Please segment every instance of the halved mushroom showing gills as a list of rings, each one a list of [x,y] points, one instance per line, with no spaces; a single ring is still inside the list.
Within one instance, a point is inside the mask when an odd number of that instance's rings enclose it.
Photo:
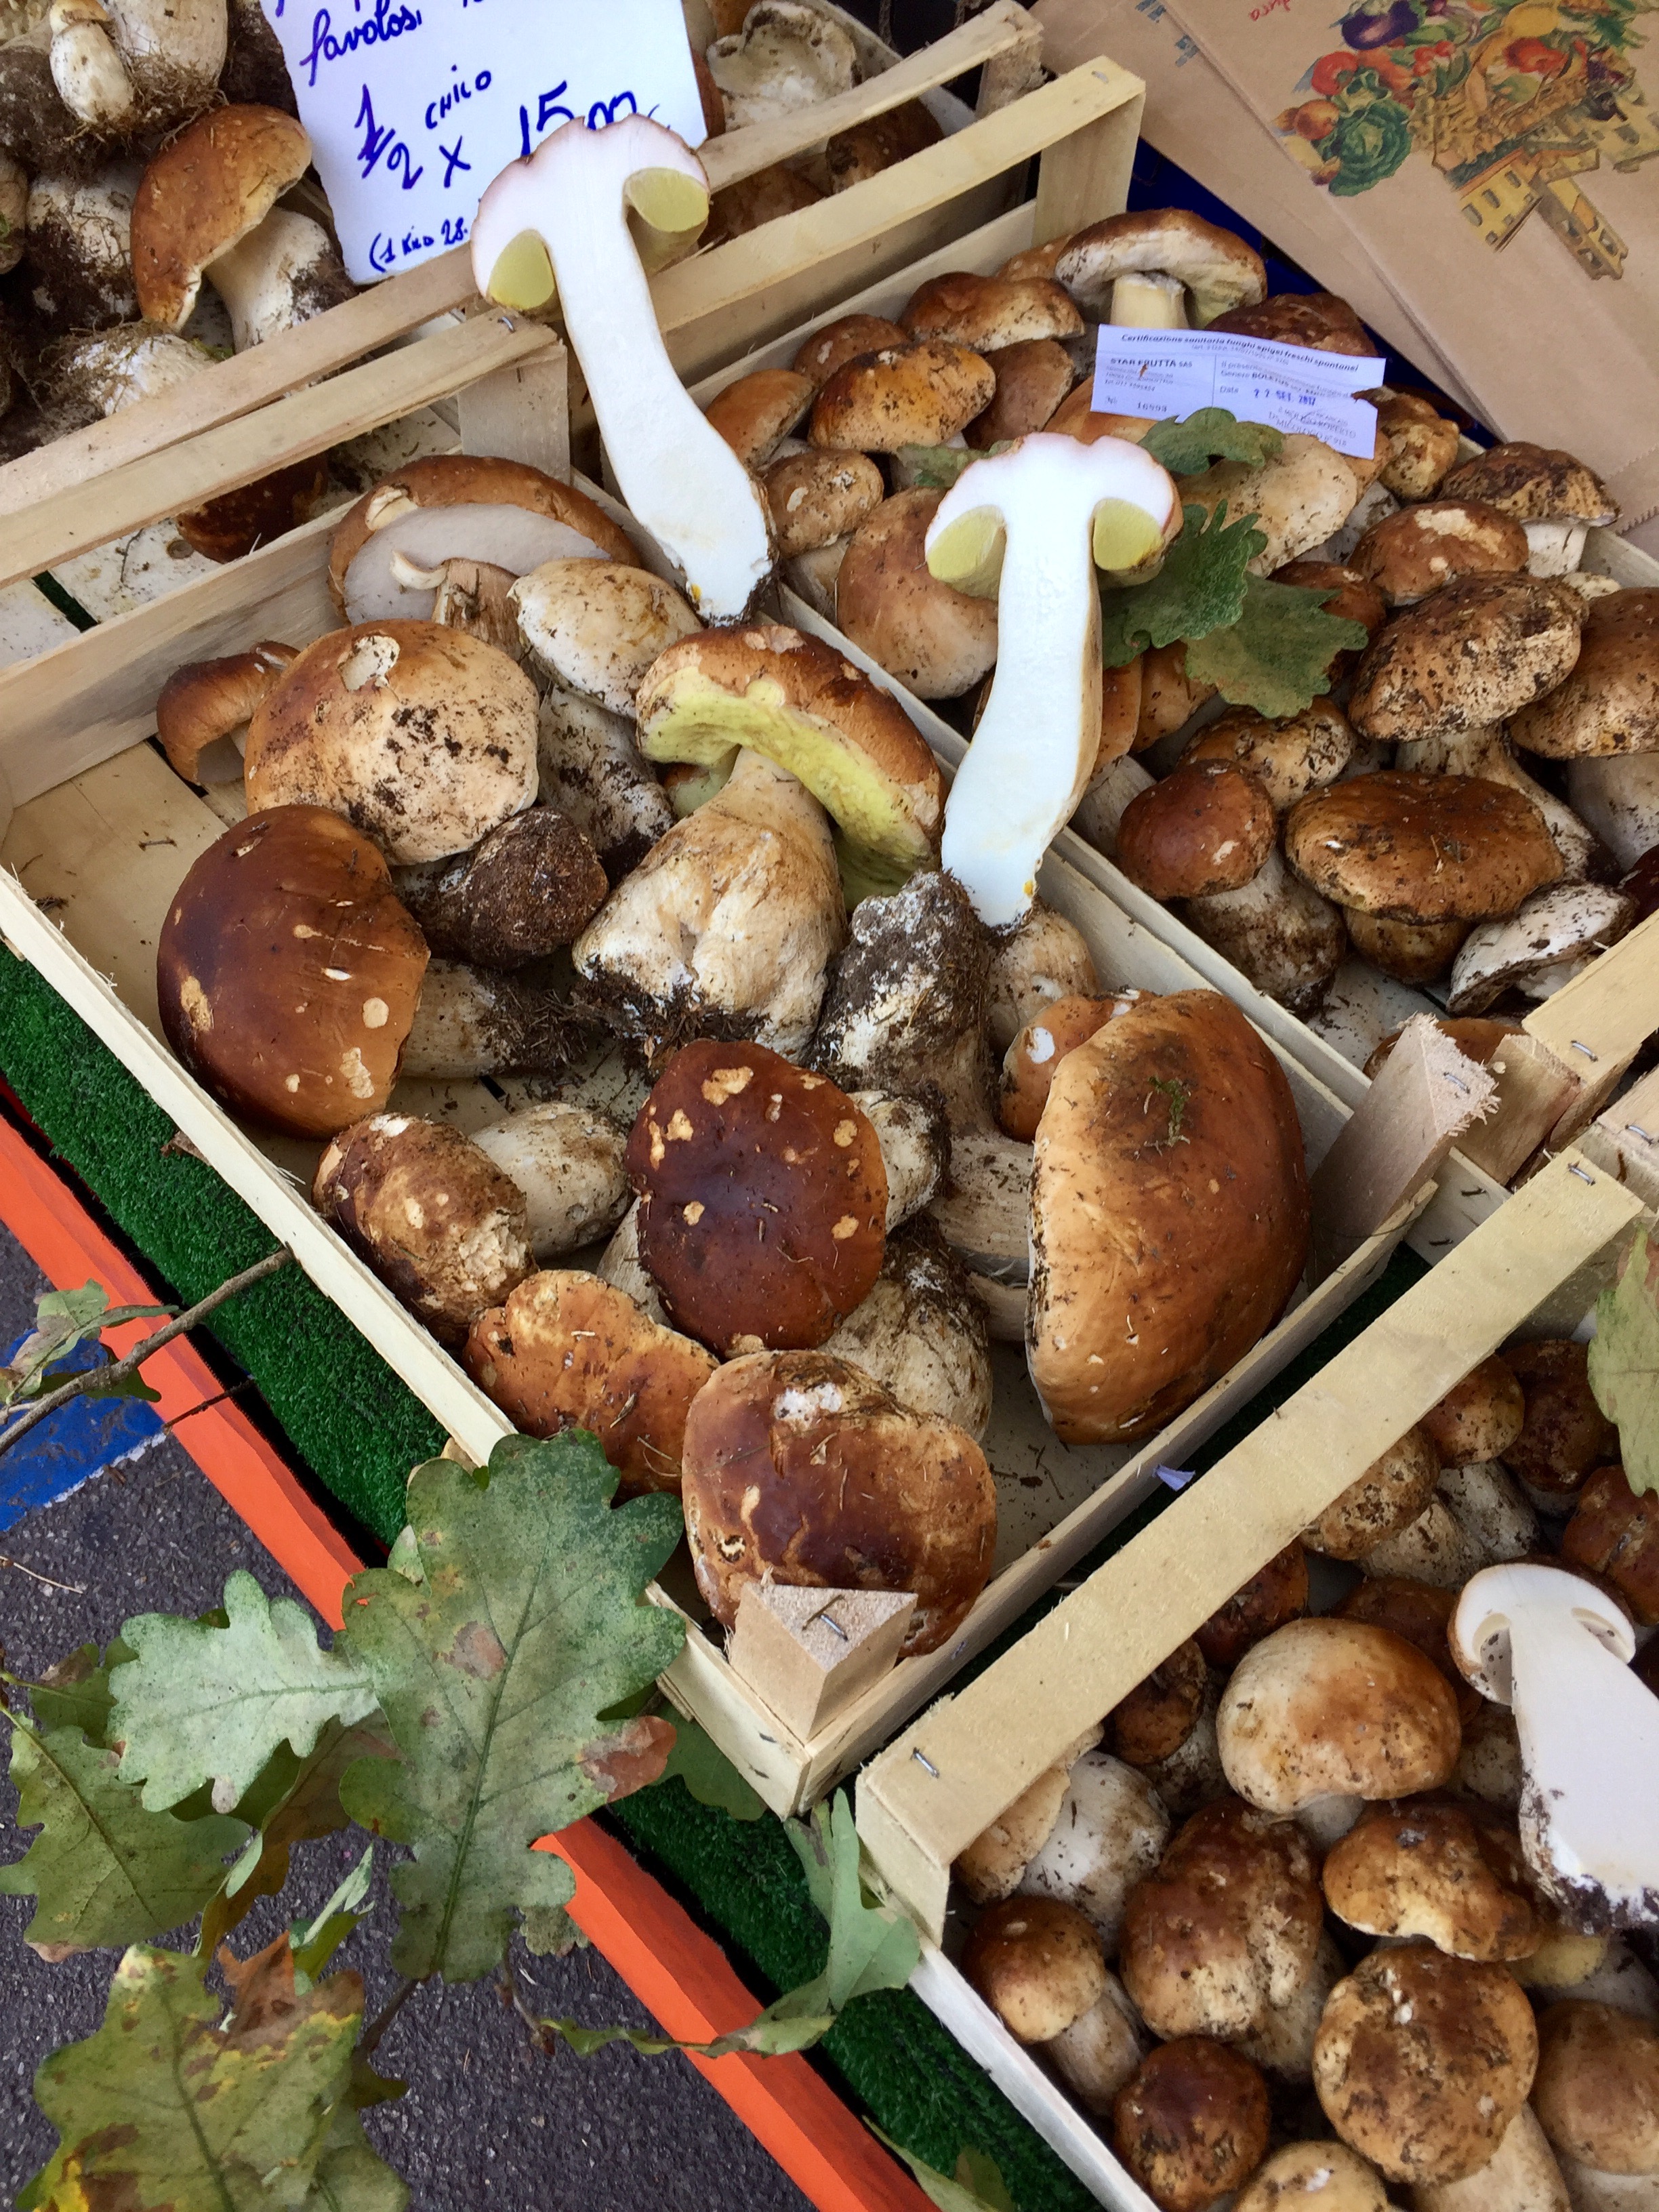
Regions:
[[[526,465],[491,457],[448,454],[418,458],[365,494],[338,521],[331,540],[328,580],[331,596],[347,623],[356,623],[393,617],[431,619],[435,599],[451,563],[486,564],[517,579],[554,558],[583,557],[633,565],[639,556],[623,532],[585,495]]]
[[[970,465],[941,501],[927,534],[927,563],[932,575],[959,590],[998,601],[1000,645],[990,698],[946,804],[942,862],[963,884],[982,921],[994,927],[1018,921],[1030,906],[1043,854],[1074,811],[1096,767],[1103,724],[1098,571],[1128,573],[1154,562],[1181,526],[1181,507],[1169,474],[1134,445],[1108,439],[1080,449],[1073,441],[1040,434]]]
[[[528,310],[545,307],[557,291],[568,336],[593,398],[601,431],[626,505],[685,574],[691,600],[706,619],[740,618],[773,564],[769,520],[762,489],[687,393],[666,353],[629,220],[630,210],[665,248],[693,241],[708,216],[709,186],[701,163],[672,131],[641,115],[592,131],[580,117],[550,134],[530,158],[511,164],[485,191],[472,231],[473,264],[481,291],[507,306]]]
[[[1199,1395],[1274,1322],[1300,1279],[1306,1255],[1310,1216],[1303,1140],[1290,1088],[1277,1060],[1241,1012],[1218,994],[1194,990],[1148,1000],[1113,1021],[1060,1062],[1036,1139],[1030,1222],[1032,1277],[1028,1333],[1029,1370],[1050,1423],[1066,1443],[1127,1441],[1152,1431]]]

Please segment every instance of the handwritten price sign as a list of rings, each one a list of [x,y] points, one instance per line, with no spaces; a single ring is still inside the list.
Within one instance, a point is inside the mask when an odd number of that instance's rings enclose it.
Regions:
[[[706,134],[679,0],[261,0],[281,43],[352,277],[368,283],[465,241],[483,191],[501,170],[573,117],[599,125],[631,113],[651,114],[696,147]]]

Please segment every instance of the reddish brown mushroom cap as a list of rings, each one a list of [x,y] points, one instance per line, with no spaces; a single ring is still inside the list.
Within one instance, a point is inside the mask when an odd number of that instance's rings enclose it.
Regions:
[[[1496,1353],[1482,1362],[1433,1406],[1419,1423],[1445,1467],[1457,1467],[1505,1458],[1524,1427],[1525,1407],[1522,1388],[1514,1370]]]
[[[1130,2173],[1164,2212],[1202,2212],[1217,2198],[1241,2186],[1266,2154],[1269,2134],[1269,2101],[1265,2079],[1252,2063],[1219,2043],[1184,2037],[1155,2049],[1116,2098],[1113,2115],[1113,2147]]]
[[[1484,1809],[1429,1797],[1373,1807],[1328,1853],[1322,1871],[1323,1889],[1333,1911],[1348,1924],[1376,1936],[1425,1939],[1452,1956],[1490,1963],[1527,1958],[1538,1948],[1540,1930],[1529,1896],[1530,1881],[1515,1832]]]
[[[1526,795],[1506,786],[1462,776],[1386,771],[1352,779],[1312,793],[1291,809],[1285,827],[1285,854],[1294,870],[1311,888],[1340,906],[1407,923],[1431,924],[1477,921],[1510,913],[1534,890],[1559,878],[1563,864],[1540,811]]]
[[[1547,2135],[1555,2149],[1600,2172],[1634,2176],[1659,2174],[1659,2032],[1652,2024],[1602,2002],[1568,2000],[1548,2008],[1539,2022],[1540,2059],[1533,2100]]]
[[[1206,1663],[1224,1672],[1231,1670],[1252,1647],[1307,1610],[1310,1589],[1308,1559],[1302,1541],[1296,1538],[1237,1591],[1196,1631],[1195,1642]]]
[[[1068,1905],[1048,1898],[1018,1896],[991,1905],[977,1920],[963,1955],[963,1973],[1020,2043],[1048,2043],[1089,2011],[1109,1985],[1098,1933],[1083,1912]]]
[[[863,1300],[881,1271],[888,1190],[877,1133],[860,1109],[829,1079],[807,1073],[766,1047],[700,1040],[676,1054],[641,1111],[629,1140],[626,1163],[638,1194],[640,1254],[677,1325],[721,1352],[816,1346]]]
[[[967,1433],[942,1418],[909,1411],[853,1364],[813,1352],[783,1352],[747,1356],[723,1364],[694,1401],[686,1424],[683,1465],[688,1538],[701,1591],[722,1626],[734,1624],[743,1589],[750,1583],[914,1592],[917,1605],[901,1655],[933,1651],[957,1631],[991,1572],[996,1529],[995,1487],[982,1453]]]
[[[1275,842],[1274,808],[1265,786],[1255,774],[1230,762],[1208,759],[1180,766],[1133,799],[1119,824],[1117,860],[1126,875],[1159,900],[1206,896],[1241,888],[1256,876]]]
[[[1659,1625],[1659,1492],[1633,1492],[1621,1467],[1610,1465],[1596,1470],[1584,1484],[1562,1540],[1566,1563],[1607,1577],[1642,1626]]]
[[[1114,1753],[1127,1764],[1149,1766],[1173,1754],[1187,1739],[1201,1714],[1208,1683],[1208,1669],[1197,1643],[1185,1641],[1122,1699],[1108,1717],[1108,1737]]]
[[[819,389],[846,363],[861,356],[903,346],[908,342],[908,333],[897,324],[882,317],[855,313],[836,319],[817,331],[804,342],[790,366],[798,373],[809,377]]]
[[[1587,1346],[1567,1340],[1537,1340],[1510,1346],[1504,1355],[1506,1365],[1520,1382],[1525,1414],[1520,1433],[1502,1454],[1506,1466],[1532,1489],[1560,1498],[1562,1510],[1595,1467],[1618,1458],[1618,1431],[1601,1412],[1589,1385]]]

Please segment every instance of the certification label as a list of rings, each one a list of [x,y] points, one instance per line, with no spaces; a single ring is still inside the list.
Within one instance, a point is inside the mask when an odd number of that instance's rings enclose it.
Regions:
[[[1091,405],[1095,410],[1169,420],[1211,406],[1227,409],[1236,418],[1266,423],[1281,431],[1306,431],[1344,454],[1369,459],[1375,450],[1376,407],[1354,395],[1382,386],[1387,368],[1382,359],[1316,351],[1256,338],[1204,331],[1156,331],[1100,325]]]

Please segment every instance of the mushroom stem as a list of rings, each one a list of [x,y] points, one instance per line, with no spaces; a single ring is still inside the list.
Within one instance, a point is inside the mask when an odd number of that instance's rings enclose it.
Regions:
[[[137,100],[131,75],[112,39],[110,16],[98,0],[54,0],[50,16],[52,36],[50,58],[53,81],[64,104],[81,124],[105,132],[118,130],[130,118]]]
[[[1262,993],[1300,1013],[1310,1012],[1324,997],[1346,954],[1346,939],[1340,913],[1292,874],[1274,846],[1255,876],[1242,887],[1187,900],[1184,915],[1196,933],[1218,950]]]
[[[559,994],[501,974],[486,974],[465,965],[434,960],[429,963],[399,1068],[402,1078],[463,1081],[485,1075],[558,1073],[567,1065],[581,1043],[581,1026]]]
[[[1185,285],[1176,277],[1161,271],[1127,271],[1115,282],[1108,322],[1120,327],[1177,330],[1188,328]]]
[[[238,354],[349,297],[354,289],[327,233],[319,222],[276,206],[254,229],[216,257],[206,271],[229,313],[234,349]]]
[[[513,163],[487,189],[472,232],[473,264],[481,291],[509,307],[543,307],[557,290],[569,341],[581,367],[626,505],[686,574],[690,599],[707,619],[739,618],[772,567],[770,523],[763,490],[688,394],[667,355],[628,219],[630,204],[645,224],[662,236],[696,234],[707,221],[710,188],[701,162],[671,131],[640,115],[593,131],[576,118],[553,132],[528,160]]]

